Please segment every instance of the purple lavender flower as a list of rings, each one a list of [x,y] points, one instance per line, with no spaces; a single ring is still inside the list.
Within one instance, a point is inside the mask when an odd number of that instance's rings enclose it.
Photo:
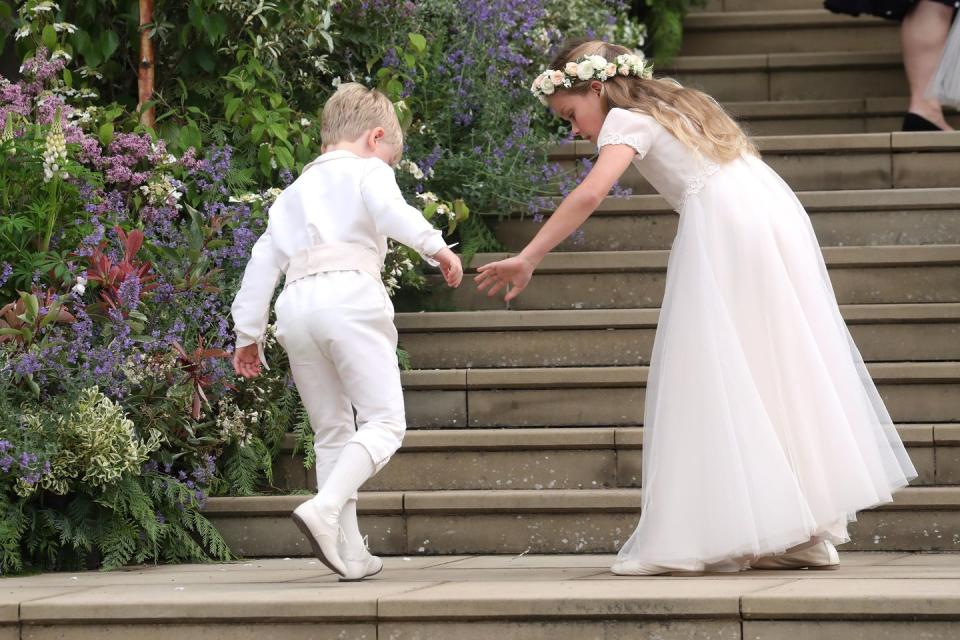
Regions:
[[[140,303],[141,287],[139,277],[135,274],[130,273],[123,281],[117,289],[117,295],[121,306],[130,311],[136,310]]]
[[[3,287],[9,279],[13,271],[13,267],[9,263],[5,262],[3,264],[2,271],[0,271],[0,287]]]

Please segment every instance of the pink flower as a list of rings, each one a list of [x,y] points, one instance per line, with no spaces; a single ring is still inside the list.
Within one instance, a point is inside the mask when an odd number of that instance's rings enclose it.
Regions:
[[[607,65],[606,72],[607,76],[610,77],[616,75],[617,69],[616,64],[614,63],[610,63]]]
[[[571,61],[566,64],[564,69],[566,74],[572,76],[577,76],[577,64]]]
[[[561,85],[564,79],[564,75],[562,71],[555,70],[551,72],[551,80],[555,85]]]
[[[624,64],[623,64],[619,66],[619,71],[620,75],[629,76],[630,74],[630,69],[628,65]]]

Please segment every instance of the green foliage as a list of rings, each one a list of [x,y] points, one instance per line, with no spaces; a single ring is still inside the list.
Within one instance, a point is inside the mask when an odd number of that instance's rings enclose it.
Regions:
[[[60,495],[66,494],[78,481],[94,489],[114,484],[125,476],[135,475],[151,453],[161,446],[160,432],[154,431],[143,441],[135,434],[134,424],[124,413],[122,408],[94,388],[81,390],[75,399],[68,401],[58,397],[58,411],[40,413],[26,412],[22,419],[28,434],[40,438],[53,436],[57,444],[56,453],[50,456],[51,472],[45,475],[39,484],[29,487],[18,484],[17,491],[22,496],[31,495],[38,487]]]
[[[82,390],[72,402],[63,397],[41,407],[17,400],[13,389],[4,384],[0,389],[0,440],[4,454],[17,453],[18,459],[0,460],[0,572],[17,573],[38,569],[74,569],[99,566],[105,569],[150,561],[190,561],[229,560],[232,556],[224,540],[200,512],[196,494],[174,477],[139,466],[158,444],[155,433],[144,440],[136,434],[131,421],[111,402],[95,389]]]
[[[639,13],[648,26],[652,45],[651,52],[657,63],[661,65],[668,64],[679,52],[682,44],[683,32],[683,21],[691,7],[704,6],[707,0],[642,0],[645,5]]]

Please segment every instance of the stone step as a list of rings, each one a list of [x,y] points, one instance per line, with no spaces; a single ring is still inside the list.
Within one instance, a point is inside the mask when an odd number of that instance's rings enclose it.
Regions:
[[[796,100],[773,102],[727,102],[724,106],[752,136],[815,135],[863,133],[878,133],[899,131],[909,100],[901,97],[881,98],[855,98],[835,100]],[[946,115],[948,122],[960,128],[960,114],[948,108]]]
[[[700,56],[679,56],[667,66],[657,70],[658,75],[673,76],[686,85],[700,89],[722,102],[742,101],[823,100],[851,98],[898,97],[905,95],[907,85],[903,70],[901,54],[895,50],[848,52],[783,53]]]
[[[765,161],[796,191],[853,190],[904,188],[956,188],[960,183],[960,131],[954,132],[910,133],[899,132],[885,133],[757,137],[756,141]],[[558,146],[551,155],[563,168],[572,169],[575,160],[596,155],[596,146],[583,140]],[[655,191],[632,165],[619,181],[622,186],[631,188],[635,194],[651,194]]]
[[[365,491],[401,491],[637,488],[641,486],[643,427],[593,427],[589,428],[530,428],[413,430],[406,435],[403,446],[384,469],[363,486]],[[919,473],[913,486],[960,485],[960,424],[903,424],[897,428]],[[286,491],[308,489],[315,492],[317,484],[314,469],[305,469],[302,454],[293,455],[293,436],[289,434],[273,468],[276,488]]]
[[[888,640],[900,639],[955,640],[960,613],[960,556],[952,554],[840,552],[841,567],[835,571],[756,571],[679,578],[630,579],[611,574],[614,554],[386,557],[382,574],[361,583],[341,583],[314,558],[262,558],[204,565],[138,566],[110,572],[74,572],[5,579],[0,637],[27,640],[159,640],[173,636],[195,640],[491,640],[634,640],[642,638],[665,640]]]
[[[607,367],[419,370],[403,372],[407,420],[410,428],[625,426],[642,425],[648,367]],[[892,417],[897,423],[960,422],[960,362],[870,363],[868,368]]]
[[[401,333],[400,346],[409,353],[413,369],[443,369],[649,365],[659,309],[616,309],[612,310],[513,311],[444,312],[398,314],[395,321]],[[840,308],[864,359],[869,362],[960,360],[960,304],[955,303],[898,305],[850,305]]]
[[[547,255],[524,293],[510,303],[512,308],[524,310],[545,309],[654,308],[661,306],[669,251],[612,251],[608,252],[561,252]],[[825,247],[823,253],[839,304],[874,304],[952,302],[960,302],[960,245],[928,245],[923,246]],[[432,303],[436,309],[477,310],[504,309],[503,291],[493,298],[480,291],[469,279],[456,290],[434,288]],[[479,265],[507,257],[508,254],[477,254],[467,269],[469,277]]]
[[[693,5],[689,7],[690,15],[702,13],[713,13],[725,11],[732,12],[775,11],[791,11],[823,9],[823,0],[704,0],[703,6]]]
[[[797,195],[809,214],[819,240],[822,246],[850,246],[960,244],[960,188],[927,189],[894,189],[798,192]],[[607,198],[581,228],[577,236],[564,242],[557,248],[561,251],[669,250],[676,235],[678,216],[658,194]],[[508,251],[520,251],[543,226],[531,216],[503,219],[496,223],[495,233]],[[540,215],[547,216],[551,211],[542,211]]]
[[[360,496],[361,529],[369,536],[371,551],[378,554],[571,553],[612,553],[621,547],[637,524],[641,502],[641,489],[553,490],[521,490],[363,492]],[[898,551],[959,551],[960,543],[960,487],[910,487],[897,492],[894,503],[862,512],[850,529],[852,540],[843,550]],[[294,508],[308,497],[303,495],[211,498],[203,509],[237,554],[248,557],[305,556],[312,554],[308,545],[289,517]]]
[[[769,10],[765,11],[698,13],[688,15],[684,23],[681,55],[692,56],[788,53],[873,51],[887,50],[896,52],[900,47],[900,23],[869,16],[855,17],[833,14],[824,8],[808,10],[785,11]]]

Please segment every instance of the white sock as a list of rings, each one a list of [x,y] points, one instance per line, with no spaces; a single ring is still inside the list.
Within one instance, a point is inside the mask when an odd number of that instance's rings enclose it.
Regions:
[[[350,558],[354,558],[358,559],[365,556],[367,548],[359,528],[357,513],[357,500],[351,497],[344,506],[341,512],[340,523],[344,536],[344,544],[349,553]]]
[[[341,451],[333,468],[324,484],[313,499],[318,508],[327,513],[334,514],[339,518],[341,511],[349,500],[355,495],[358,490],[375,472],[375,466],[366,448],[359,444],[351,442],[345,445]]]

